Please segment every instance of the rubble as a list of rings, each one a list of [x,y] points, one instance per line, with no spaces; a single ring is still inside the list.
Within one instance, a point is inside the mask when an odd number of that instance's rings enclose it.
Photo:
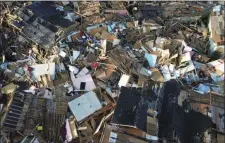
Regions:
[[[217,2],[169,2],[99,1],[84,1],[74,2],[70,1],[56,2],[13,2],[0,2],[0,109],[1,129],[0,142],[59,143],[81,143],[136,142],[140,143],[177,142],[183,143],[198,142],[224,142],[224,136],[224,18],[224,4]]]

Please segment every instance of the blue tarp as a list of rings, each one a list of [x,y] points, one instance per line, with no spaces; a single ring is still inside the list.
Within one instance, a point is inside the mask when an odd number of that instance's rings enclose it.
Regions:
[[[155,67],[156,65],[157,56],[152,54],[145,53],[145,57],[147,60],[150,66],[151,67]]]

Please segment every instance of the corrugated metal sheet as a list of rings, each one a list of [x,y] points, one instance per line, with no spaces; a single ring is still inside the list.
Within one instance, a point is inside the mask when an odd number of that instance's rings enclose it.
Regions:
[[[68,103],[70,109],[74,115],[78,122],[79,122],[93,113],[98,110],[102,108],[102,106],[99,100],[96,95],[93,91],[91,91],[73,100]]]
[[[44,112],[43,121],[43,127],[44,137],[47,141],[60,142],[60,128],[62,124],[65,120],[66,112],[68,107],[66,102],[56,102],[49,100],[47,100],[47,103],[46,108],[47,112]]]
[[[35,15],[39,17],[50,16],[56,15],[58,13],[56,9],[56,7],[51,6],[51,2],[34,2],[34,3],[26,7],[31,10],[32,10],[32,11]]]
[[[224,109],[219,108],[214,106],[212,106],[211,115],[212,115],[212,119],[213,123],[217,124],[216,125],[216,129],[220,132],[221,132],[225,133],[224,124],[224,117],[225,119],[224,114]]]
[[[19,129],[23,128],[23,123],[24,117],[26,114],[26,113],[28,110],[30,98],[29,97],[27,98],[29,95],[25,95],[21,93],[15,93],[14,97],[10,106],[7,114],[4,121],[3,126],[5,130],[21,130]]]

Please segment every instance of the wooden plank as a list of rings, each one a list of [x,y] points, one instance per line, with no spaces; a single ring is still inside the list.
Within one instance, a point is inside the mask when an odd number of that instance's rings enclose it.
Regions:
[[[90,121],[92,129],[95,130],[96,128],[96,124],[95,120],[91,117]]]
[[[42,82],[45,87],[48,87],[48,84],[46,75],[41,75],[40,77]]]
[[[106,125],[103,136],[103,140],[102,143],[108,143],[109,141],[110,134],[113,132],[113,133],[117,134],[117,137],[116,137],[118,140],[119,142],[119,140],[123,142],[123,141],[126,142],[124,141],[128,142],[132,142],[133,143],[133,142],[137,143],[135,142],[140,143],[147,143],[147,141],[144,141],[135,137],[128,135],[118,132],[116,128],[110,125]],[[139,134],[133,134],[136,136],[141,137],[144,139],[146,138],[144,134],[142,134],[139,136]],[[131,127],[130,129],[132,129]],[[124,131],[126,131],[125,129]]]
[[[110,104],[111,102],[111,101],[108,96],[108,95],[103,93],[102,96],[107,103]]]
[[[78,137],[78,135],[75,122],[75,119],[72,115],[69,119],[69,123],[72,135],[73,139],[74,139]]]

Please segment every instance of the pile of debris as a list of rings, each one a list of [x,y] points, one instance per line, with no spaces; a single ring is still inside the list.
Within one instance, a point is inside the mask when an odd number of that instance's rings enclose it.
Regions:
[[[187,143],[194,142],[224,142],[224,19],[224,3],[212,2],[109,2],[90,1],[70,2],[0,2],[0,78],[1,142],[42,143],[50,142],[55,143],[69,142],[84,143],[133,142],[137,143],[158,142],[162,141]]]

